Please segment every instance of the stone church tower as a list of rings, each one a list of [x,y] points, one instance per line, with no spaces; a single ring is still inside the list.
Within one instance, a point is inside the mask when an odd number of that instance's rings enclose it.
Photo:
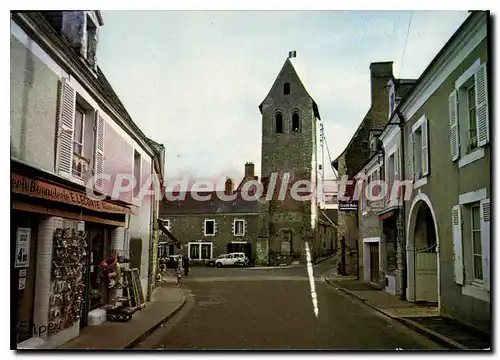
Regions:
[[[318,205],[316,193],[307,201],[293,200],[290,195],[292,185],[301,180],[306,180],[315,185],[318,181],[317,130],[317,122],[320,118],[317,104],[308,93],[301,81],[290,59],[287,58],[268,94],[259,107],[262,117],[261,177],[265,192],[260,201],[259,216],[259,235],[256,247],[257,263],[273,265],[305,260],[305,240],[309,243],[313,260],[317,239]],[[276,199],[285,177],[289,174],[289,183],[285,200]],[[276,186],[272,193],[272,177],[277,177]],[[299,187],[299,194],[303,194],[300,189],[304,190],[306,186]]]

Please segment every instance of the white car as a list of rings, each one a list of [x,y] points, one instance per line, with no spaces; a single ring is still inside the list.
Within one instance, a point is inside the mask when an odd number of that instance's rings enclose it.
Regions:
[[[215,263],[216,267],[229,266],[236,266],[234,265],[243,266],[247,266],[249,262],[249,260],[245,253],[230,253],[226,256],[222,258],[218,258]]]

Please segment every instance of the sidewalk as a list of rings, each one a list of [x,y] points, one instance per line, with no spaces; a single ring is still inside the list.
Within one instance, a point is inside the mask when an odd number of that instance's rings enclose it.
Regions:
[[[325,279],[327,283],[357,299],[363,302],[374,309],[390,317],[399,321],[414,330],[430,338],[434,341],[450,349],[473,350],[481,350],[490,348],[491,342],[488,336],[457,322],[452,319],[441,317],[437,307],[419,305],[404,301],[373,286],[352,277],[332,276],[327,276]]]
[[[185,302],[184,292],[175,285],[175,280],[169,278],[166,283],[153,291],[151,302],[146,303],[145,308],[133,314],[132,319],[125,323],[108,321],[100,325],[87,327],[81,330],[80,335],[57,348],[58,349],[124,349],[133,345],[148,335],[163,323],[172,317],[181,309]]]

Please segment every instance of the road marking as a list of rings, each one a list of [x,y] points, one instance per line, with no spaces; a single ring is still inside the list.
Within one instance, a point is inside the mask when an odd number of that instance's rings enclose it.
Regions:
[[[313,308],[316,318],[318,318],[319,312],[317,296],[315,288],[315,284],[313,270],[311,259],[310,251],[309,247],[308,242],[305,243],[306,249],[307,268],[308,272],[309,280],[311,291],[311,297],[313,305]]]

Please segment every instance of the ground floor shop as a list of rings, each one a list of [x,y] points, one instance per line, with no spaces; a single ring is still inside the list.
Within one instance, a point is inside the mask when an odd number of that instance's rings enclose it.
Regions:
[[[123,279],[128,261],[126,221],[131,209],[123,205],[113,204],[93,204],[101,209],[106,208],[112,212],[100,211],[76,204],[70,204],[71,200],[78,199],[80,192],[48,180],[37,178],[35,174],[23,175],[16,173],[13,177],[11,219],[11,260],[14,267],[11,282],[15,301],[13,305],[16,327],[16,343],[18,348],[54,348],[78,335],[81,328],[103,322],[107,319],[105,306],[116,305],[116,298],[123,300]],[[54,194],[65,194],[66,201],[59,201]]]

